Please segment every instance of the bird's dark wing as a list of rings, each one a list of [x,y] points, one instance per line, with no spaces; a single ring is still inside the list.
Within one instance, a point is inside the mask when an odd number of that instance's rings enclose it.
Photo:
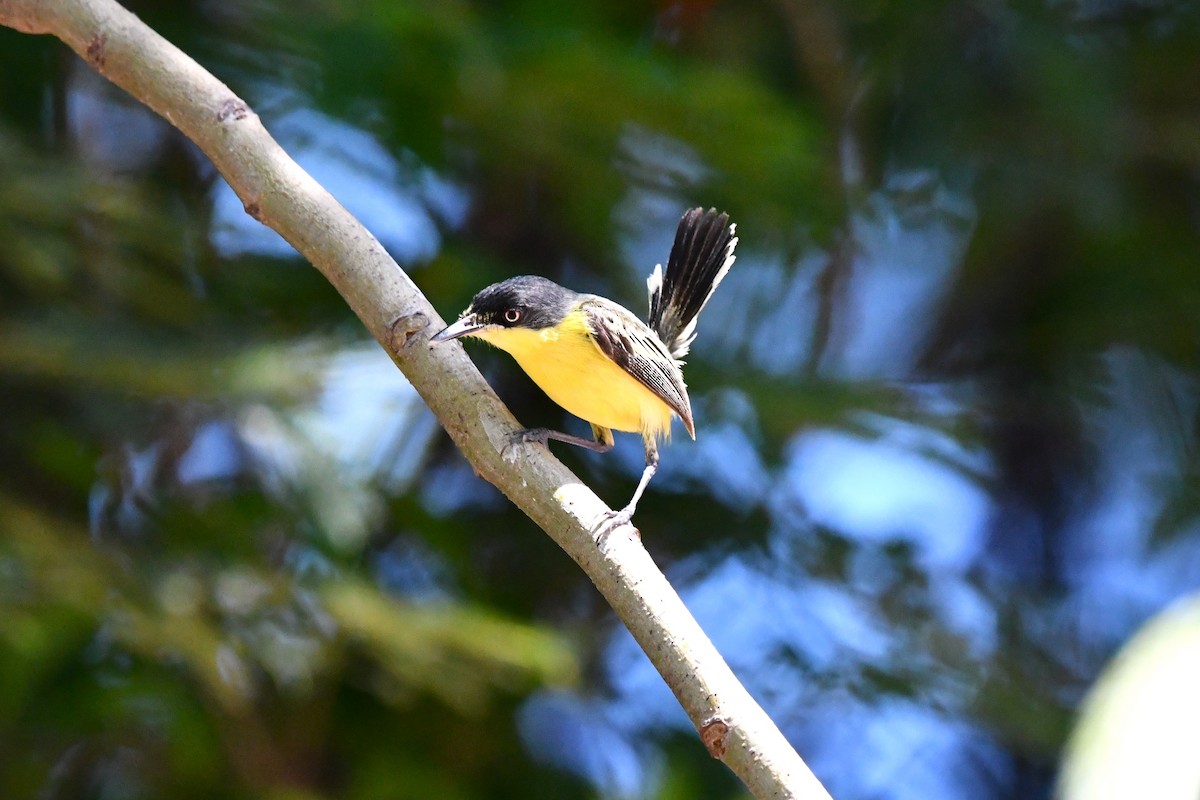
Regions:
[[[671,355],[656,334],[631,312],[619,305],[599,296],[590,296],[581,303],[592,336],[602,352],[666,403],[682,420],[691,437],[695,438],[690,402],[679,364]]]

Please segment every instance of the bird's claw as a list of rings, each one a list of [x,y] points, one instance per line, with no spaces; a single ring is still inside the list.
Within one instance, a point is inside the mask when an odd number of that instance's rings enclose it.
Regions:
[[[630,523],[635,510],[633,506],[628,506],[620,511],[608,510],[603,513],[595,529],[594,537],[597,541],[601,541],[623,526],[629,524],[635,537],[640,538],[640,531]]]
[[[502,458],[509,463],[515,463],[517,456],[517,447],[524,444],[533,443],[547,444],[548,436],[546,430],[536,429],[523,429],[510,434],[507,442],[501,451]]]

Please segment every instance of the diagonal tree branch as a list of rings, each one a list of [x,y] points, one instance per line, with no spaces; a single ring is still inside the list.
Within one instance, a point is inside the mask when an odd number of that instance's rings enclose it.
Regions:
[[[64,42],[93,68],[165,118],[202,149],[241,198],[247,213],[280,233],[331,282],[425,400],[480,475],[498,487],[581,566],[653,662],[695,724],[711,754],[725,762],[758,798],[829,798],[828,794],[768,717],[736,679],[635,536],[614,533],[598,544],[588,530],[608,508],[544,448],[530,448],[519,466],[505,462],[499,452],[517,423],[459,347],[428,348],[429,325],[441,320],[430,304],[374,237],[281,149],[246,103],[212,75],[113,0],[0,0],[0,24],[29,34],[51,34]]]

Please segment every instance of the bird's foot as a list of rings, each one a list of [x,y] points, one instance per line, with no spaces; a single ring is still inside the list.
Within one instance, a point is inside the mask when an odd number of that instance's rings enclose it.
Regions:
[[[535,428],[533,429],[525,429],[516,431],[509,435],[508,441],[501,451],[502,458],[510,464],[517,462],[518,446],[535,442],[546,446],[551,432],[545,428]]]
[[[636,504],[630,504],[619,511],[609,510],[602,514],[598,523],[594,530],[594,537],[597,542],[601,542],[622,526],[630,525],[633,536],[640,538],[640,531],[630,523],[636,508]]]

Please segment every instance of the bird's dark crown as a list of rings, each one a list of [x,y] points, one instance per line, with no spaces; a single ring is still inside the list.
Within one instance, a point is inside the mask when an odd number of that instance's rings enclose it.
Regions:
[[[520,327],[539,329],[551,327],[562,321],[577,297],[576,293],[549,280],[538,276],[518,276],[489,286],[477,293],[465,313],[474,314],[479,322],[511,328]]]

